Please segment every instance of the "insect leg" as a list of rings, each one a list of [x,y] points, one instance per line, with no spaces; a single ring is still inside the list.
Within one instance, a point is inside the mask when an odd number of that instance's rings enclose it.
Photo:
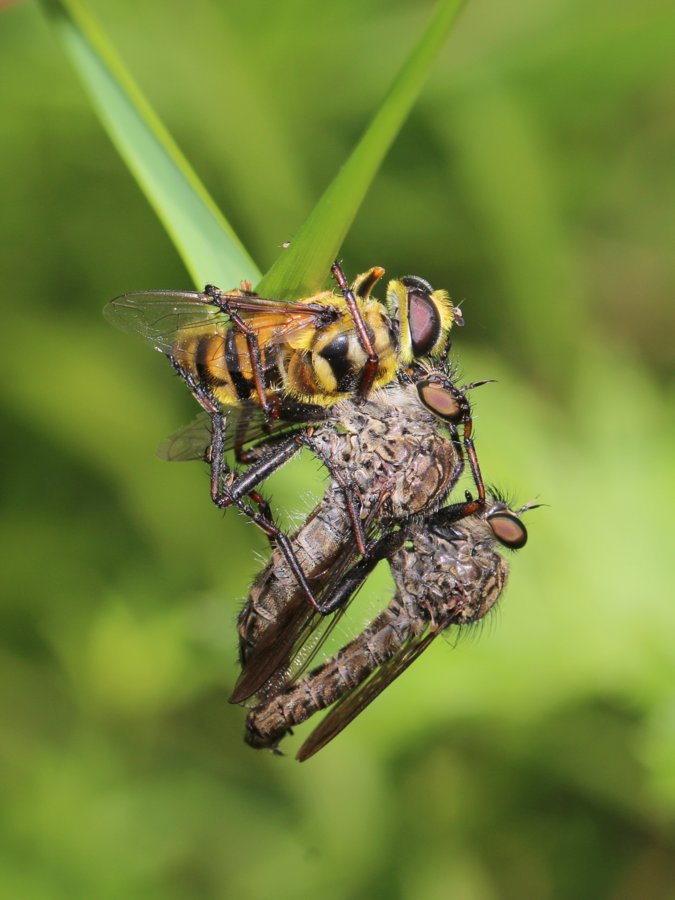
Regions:
[[[482,505],[485,503],[486,493],[483,479],[478,460],[472,435],[473,426],[470,410],[468,410],[463,420],[463,437],[462,442],[467,456],[478,495],[478,500]]]
[[[368,332],[360,309],[339,262],[335,261],[330,269],[342,293],[353,322],[362,347],[368,358],[363,370],[358,388],[358,392],[361,398],[366,398],[371,389],[376,376],[379,363],[379,358],[375,350],[370,336]]]
[[[274,522],[269,505],[255,488],[266,477],[279,468],[299,450],[299,444],[287,441],[277,448],[275,453],[269,454],[250,467],[246,473],[238,478],[228,491],[223,491],[224,478],[234,474],[224,462],[225,418],[218,403],[192,373],[182,367],[173,356],[168,355],[171,364],[186,383],[201,406],[211,416],[212,426],[212,442],[206,455],[211,471],[211,494],[214,504],[222,509],[235,504],[247,517],[254,518],[254,513],[243,501],[243,497],[248,496],[257,505],[261,521],[257,523],[269,537],[268,531],[260,522]]]
[[[256,488],[259,484],[289,461],[300,449],[303,443],[302,434],[296,434],[275,441],[271,449],[253,463],[242,473],[235,473],[226,464],[224,458],[224,415],[220,412],[213,415],[213,429],[211,485],[212,498],[215,504],[221,508],[236,504],[245,497],[257,494]]]
[[[356,491],[346,481],[339,469],[334,464],[332,460],[321,448],[316,446],[309,432],[305,431],[295,436],[323,463],[332,479],[339,487],[344,497],[347,511],[351,521],[352,529],[359,553],[363,556],[367,555],[366,541],[361,514],[361,504]]]
[[[473,422],[470,403],[467,398],[465,391],[484,383],[480,382],[465,386],[463,390],[454,385],[449,386],[458,405],[457,415],[453,419],[454,424],[450,428],[458,454],[463,449],[467,457],[477,491],[479,507],[470,511],[474,512],[481,506],[485,504],[486,494],[484,483],[473,440]],[[455,424],[462,424],[463,432],[461,446],[457,443]]]
[[[264,371],[258,338],[254,331],[237,312],[234,304],[224,298],[221,291],[213,285],[205,285],[204,293],[211,298],[213,304],[226,313],[239,332],[245,336],[250,361],[257,395],[262,409],[269,418],[279,418],[279,404],[268,397],[264,381]]]
[[[402,528],[387,533],[372,546],[365,557],[349,569],[342,577],[339,583],[322,600],[319,611],[323,615],[328,615],[347,603],[372,571],[379,561],[388,557],[398,550],[405,542],[407,531]]]
[[[281,552],[307,600],[314,610],[320,611],[320,605],[302,569],[289,538],[274,522],[269,506],[253,488],[286,462],[299,450],[301,443],[296,435],[279,442],[273,451],[253,465],[242,475],[237,476],[226,464],[224,458],[224,415],[219,411],[213,418],[213,430],[211,484],[211,494],[214,504],[222,509],[235,506],[258,526]],[[257,512],[243,501],[244,496],[251,496],[255,502],[262,501]],[[228,478],[232,479],[228,485]]]

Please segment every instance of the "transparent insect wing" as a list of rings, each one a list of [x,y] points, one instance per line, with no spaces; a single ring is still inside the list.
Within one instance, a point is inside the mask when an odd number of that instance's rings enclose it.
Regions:
[[[161,443],[157,450],[157,455],[162,459],[173,462],[204,460],[211,444],[212,438],[212,420],[210,415],[205,412],[200,412],[192,422],[173,433]]]
[[[221,335],[231,327],[231,319],[214,301],[213,297],[203,292],[159,291],[143,291],[123,295],[112,300],[104,309],[105,317],[122,330],[138,336],[155,348],[165,353],[172,353],[178,344],[189,341],[192,335]],[[318,317],[325,314],[325,306],[251,297],[234,292],[221,295],[247,322],[248,326],[257,334],[261,344],[280,344],[300,331],[313,328]]]
[[[279,686],[299,679],[309,668],[357,593],[357,588],[335,612],[325,616],[312,609],[303,595],[297,593],[293,599],[269,625],[242,665],[242,671],[230,698],[231,703],[243,703],[255,694],[269,696],[278,690]],[[343,545],[341,552],[328,563],[322,575],[321,589],[317,591],[317,598],[321,604],[323,598],[331,595],[358,558],[358,551],[352,539]],[[374,520],[365,530],[369,541],[375,540],[376,524]]]
[[[260,443],[266,443],[303,427],[306,417],[297,423],[284,419],[269,420],[260,406],[253,402],[242,401],[238,407],[228,407],[226,413],[224,451],[239,449],[245,447],[249,451]],[[158,456],[166,461],[175,462],[204,460],[212,443],[212,422],[209,414],[201,411],[194,420],[173,433],[160,444],[157,451]]]
[[[339,734],[361,713],[423,653],[443,628],[428,630],[408,640],[401,650],[386,663],[375,670],[359,687],[342,697],[329,711],[298,751],[296,758],[300,761],[305,761],[324,747]]]
[[[213,334],[227,327],[228,321],[223,312],[213,305],[210,297],[203,293],[172,291],[143,291],[134,293],[128,293],[114,299],[104,307],[104,316],[114,325],[124,331],[140,337],[156,349],[166,353],[171,351],[176,341],[176,335],[186,329],[213,330]]]

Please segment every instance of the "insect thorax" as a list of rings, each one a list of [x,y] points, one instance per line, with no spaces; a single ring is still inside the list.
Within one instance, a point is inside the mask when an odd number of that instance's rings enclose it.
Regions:
[[[423,524],[411,532],[409,544],[397,552],[391,559],[391,569],[401,601],[412,608],[428,607],[430,614],[439,622],[448,620],[461,624],[479,620],[496,604],[505,586],[509,570],[508,561],[496,550],[497,544],[490,529],[482,519],[475,516],[456,524],[455,537],[451,540],[441,536]]]

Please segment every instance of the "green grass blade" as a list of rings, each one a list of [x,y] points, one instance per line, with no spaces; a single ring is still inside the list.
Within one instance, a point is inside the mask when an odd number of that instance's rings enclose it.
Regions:
[[[124,67],[101,30],[79,0],[43,0],[43,5],[77,71],[108,134],[163,224],[197,286],[210,282],[232,288],[243,278],[256,282],[261,275],[255,264],[187,161]]]
[[[338,253],[349,228],[382,161],[404,122],[462,5],[464,0],[441,0],[426,30],[403,66],[371,123],[348,159],[296,235],[289,249],[285,250],[258,284],[258,291],[265,296],[291,298],[309,295],[319,289],[325,281],[331,264]]]

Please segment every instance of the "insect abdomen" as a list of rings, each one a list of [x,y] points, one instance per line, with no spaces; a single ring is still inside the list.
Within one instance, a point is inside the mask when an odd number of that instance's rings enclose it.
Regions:
[[[250,399],[257,400],[256,388],[245,336],[232,327],[215,330],[210,328],[201,332],[194,330],[182,332],[172,351],[172,355],[177,363],[195,377],[216,399],[222,406],[233,406]],[[265,384],[273,391],[279,389],[279,375],[275,364],[279,350],[276,346],[263,349],[265,365]]]
[[[301,680],[266,704],[256,708],[247,716],[245,741],[255,748],[275,747],[292,726],[302,723],[318,711],[326,708],[357,687],[378,667],[391,658],[411,634],[413,622],[397,601],[393,601],[371,624],[364,632]]]

